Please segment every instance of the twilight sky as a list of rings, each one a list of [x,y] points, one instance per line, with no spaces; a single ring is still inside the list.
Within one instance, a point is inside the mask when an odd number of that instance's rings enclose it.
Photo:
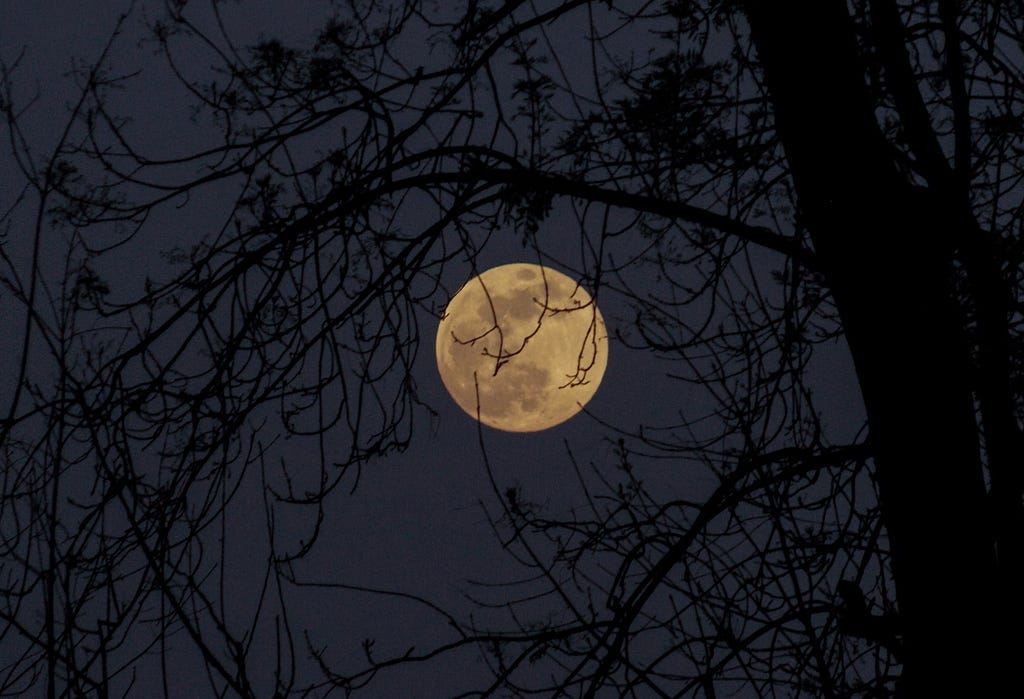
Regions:
[[[521,572],[489,526],[487,512],[496,516],[501,508],[494,491],[519,485],[525,497],[564,513],[583,504],[574,464],[613,473],[619,431],[656,430],[708,412],[710,406],[697,387],[668,376],[686,374],[685,366],[627,346],[620,337],[634,337],[629,300],[613,286],[599,291],[599,303],[610,333],[609,363],[601,388],[584,413],[546,433],[510,434],[476,426],[446,394],[434,365],[434,334],[445,297],[436,295],[435,315],[420,309],[421,345],[413,368],[419,396],[437,415],[421,411],[415,418],[409,450],[367,464],[356,479],[352,473],[328,501],[318,548],[301,564],[298,575],[311,582],[342,582],[348,589],[309,588],[293,607],[293,621],[328,648],[339,669],[359,665],[362,638],[374,637],[381,657],[413,646],[424,650],[449,638],[445,619],[425,606],[397,596],[357,591],[362,588],[417,595],[459,616],[473,610],[464,593],[500,602],[507,588],[473,586],[467,579],[491,585],[517,579]],[[0,4],[0,56],[9,66],[22,55],[12,79],[15,101],[24,105],[37,92],[22,121],[25,137],[38,154],[47,152],[63,125],[66,106],[77,98],[73,79],[65,74],[74,61],[90,62],[98,56],[117,17],[132,3],[109,1],[83,3],[10,1]],[[146,72],[128,85],[119,107],[134,119],[129,131],[156,154],[184,153],[204,147],[204,126],[191,120],[182,90],[154,56],[153,47],[139,42],[140,23],[162,10],[138,3],[114,49],[113,67]],[[221,213],[216,194],[166,209],[133,246],[103,260],[102,272],[116,295],[138,293],[145,275],[161,273],[160,251],[197,236]],[[229,554],[226,575],[237,589],[236,614],[243,619],[259,589],[266,537],[259,483],[243,484],[225,531]],[[296,43],[312,37],[325,15],[324,2],[287,3],[266,1],[223,5],[238,44],[269,34]],[[367,696],[446,697],[466,688],[480,668],[473,652],[435,662],[397,669],[378,678]],[[855,386],[842,349],[821,348],[810,370],[820,406],[840,434],[860,426]],[[538,232],[542,261],[569,274],[592,265],[592,253],[580,245],[580,224],[562,199]],[[698,498],[715,485],[712,475],[683,460],[636,459],[647,487],[670,498]],[[476,261],[478,271],[507,262],[538,262],[538,254],[509,231],[493,234]],[[568,71],[588,65],[589,51],[582,26],[558,32],[557,47]],[[0,395],[7,395],[17,353],[15,333],[3,333],[0,348]],[[275,443],[275,456],[300,464],[318,447],[312,440],[290,439]],[[659,294],[662,283],[653,267],[637,267],[626,273],[634,293]],[[443,283],[451,294],[473,273],[469,263],[457,261],[445,267]],[[180,696],[189,696],[188,687],[206,687],[196,658],[192,667],[179,667]],[[13,225],[5,242],[15,259],[28,260],[30,240]],[[625,236],[609,244],[606,254],[622,259],[640,251],[635,237]],[[209,56],[181,56],[183,73],[202,74]],[[425,39],[408,41],[408,62],[429,61]],[[0,158],[0,180],[7,183],[19,180],[7,148]],[[21,308],[0,296],[0,318],[21,323]],[[59,257],[62,233],[48,230],[43,247]],[[132,696],[148,696],[145,689],[156,677],[138,677]],[[649,36],[623,36],[619,43],[642,48]],[[300,517],[287,523],[299,537],[307,524]],[[5,183],[1,205],[8,207],[14,191]],[[774,264],[767,254],[754,263]]]

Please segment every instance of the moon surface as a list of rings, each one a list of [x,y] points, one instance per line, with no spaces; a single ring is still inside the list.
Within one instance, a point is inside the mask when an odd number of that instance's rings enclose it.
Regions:
[[[547,429],[572,418],[595,394],[608,364],[608,347],[606,326],[594,300],[578,283],[558,271],[535,264],[515,263],[492,268],[468,281],[450,301],[439,325],[436,341],[437,366],[443,382],[453,399],[467,414],[493,428],[511,432],[532,432]]]

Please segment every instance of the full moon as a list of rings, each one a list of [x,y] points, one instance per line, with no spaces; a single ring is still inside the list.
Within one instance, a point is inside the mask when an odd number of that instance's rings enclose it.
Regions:
[[[596,304],[588,292],[568,276],[542,265],[518,263],[491,268],[466,283],[449,303],[439,325],[436,341],[437,364],[443,383],[457,404],[469,415],[491,427],[510,432],[537,432],[557,425],[577,414],[596,392],[606,368],[608,357],[607,329]]]

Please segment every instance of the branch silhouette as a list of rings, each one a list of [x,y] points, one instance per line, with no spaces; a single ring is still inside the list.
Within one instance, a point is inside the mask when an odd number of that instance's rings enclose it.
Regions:
[[[445,675],[462,696],[990,696],[1014,684],[1024,618],[1024,528],[1021,208],[1024,16],[1004,4],[875,0],[568,2],[548,4],[464,2],[449,8],[406,0],[339,4],[304,37],[257,22],[231,5],[137,1],[69,77],[76,90],[57,129],[43,100],[51,82],[30,74],[30,51],[0,57],[9,186],[0,210],[0,315],[6,322],[0,448],[0,694],[12,696],[317,696],[384,691],[390,678]],[[586,413],[590,452],[566,441],[564,455],[544,454],[575,478],[553,495],[492,468],[490,435],[478,426],[477,447],[491,486],[479,502],[514,578],[465,581],[463,606],[454,609],[420,590],[320,574],[332,524],[363,476],[400,451],[436,449],[427,429],[445,417],[417,379],[422,344],[458,286],[514,245],[517,252],[571,273],[598,298],[623,366],[659,366],[634,387],[644,400]],[[318,627],[308,612],[367,601],[412,607],[429,617],[430,641],[381,617],[378,640]],[[522,349],[502,340],[491,353],[495,371]],[[536,299],[538,315],[591,311]],[[584,340],[572,385],[591,369]],[[174,668],[201,667],[196,690]]]

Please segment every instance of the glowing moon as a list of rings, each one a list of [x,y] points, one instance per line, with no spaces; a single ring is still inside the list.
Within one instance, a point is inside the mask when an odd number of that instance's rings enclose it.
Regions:
[[[533,432],[553,427],[576,415],[596,392],[606,368],[608,357],[607,329],[596,304],[586,290],[564,274],[540,265],[516,263],[493,268],[468,281],[449,303],[439,325],[436,341],[437,363],[441,378],[456,403],[469,415],[496,429],[514,432]]]

